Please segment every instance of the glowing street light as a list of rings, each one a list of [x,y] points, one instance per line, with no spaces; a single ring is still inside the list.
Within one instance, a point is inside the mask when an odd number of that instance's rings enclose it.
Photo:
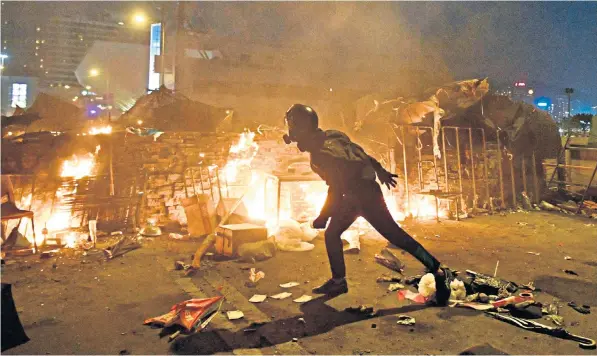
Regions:
[[[533,95],[534,94],[534,90],[533,89],[529,89],[528,92],[529,95]]]
[[[95,68],[91,68],[93,69],[90,69],[89,74],[90,77],[95,77],[99,75],[99,70]]]
[[[140,13],[136,13],[133,17],[133,21],[137,24],[142,24],[146,22],[147,20],[147,18],[144,14]]]

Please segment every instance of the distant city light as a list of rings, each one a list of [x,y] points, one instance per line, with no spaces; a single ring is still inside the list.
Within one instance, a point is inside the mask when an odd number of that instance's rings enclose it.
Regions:
[[[125,23],[121,21],[117,23],[119,24],[117,25],[123,26],[124,24]]]
[[[8,58],[8,55],[4,54],[0,54],[0,59],[4,59]]]
[[[533,95],[534,94],[534,90],[533,89],[529,89],[528,92],[529,95]]]
[[[334,90],[331,88],[328,90],[331,92]]]
[[[539,102],[537,105],[537,106],[542,107],[547,107],[548,105],[548,103],[544,102]]]
[[[138,125],[142,125],[143,123],[143,121],[142,120],[138,120],[137,123]]]
[[[89,74],[90,77],[94,77],[99,75],[99,70],[95,68],[91,68],[93,69],[90,69]]]
[[[96,114],[96,111],[95,110],[91,110],[90,113],[92,114]]]
[[[526,87],[526,83],[524,82],[515,82],[514,85],[516,87]]]
[[[86,95],[88,94],[88,91],[86,90],[84,90],[80,93],[85,96]]]
[[[85,86],[86,91],[87,90],[90,90],[91,88],[91,86],[87,85],[89,86]]]
[[[6,134],[8,134],[8,136],[12,136],[13,134],[14,133],[10,131]]]
[[[64,88],[66,89],[70,89],[70,86],[69,85],[65,85]]]

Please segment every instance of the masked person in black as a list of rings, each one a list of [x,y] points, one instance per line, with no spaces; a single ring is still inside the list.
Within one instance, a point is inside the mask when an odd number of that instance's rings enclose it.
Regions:
[[[324,131],[318,128],[318,116],[311,107],[295,103],[286,113],[285,118],[288,129],[288,135],[284,135],[284,141],[288,144],[296,142],[300,151],[310,153],[311,165],[312,170],[325,180],[329,187],[326,201],[319,215],[313,222],[313,228],[325,229],[325,242],[332,273],[332,278],[312,291],[317,294],[338,295],[348,292],[341,234],[360,216],[364,217],[373,227],[391,243],[408,252],[416,258],[436,277],[436,300],[439,305],[445,305],[450,295],[449,282],[451,278],[450,271],[440,267],[440,262],[436,259],[394,221],[386,205],[380,186],[376,181],[376,177],[389,188],[396,186],[395,175],[384,169],[379,162],[370,156],[358,145],[352,142],[347,135],[339,131],[331,130]]]

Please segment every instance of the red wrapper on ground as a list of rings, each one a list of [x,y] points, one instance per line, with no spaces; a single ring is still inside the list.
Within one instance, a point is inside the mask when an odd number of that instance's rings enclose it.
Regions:
[[[174,305],[169,312],[163,315],[145,320],[143,324],[153,324],[165,327],[173,325],[181,325],[187,332],[191,332],[195,328],[200,327],[201,322],[218,309],[222,296],[217,297],[196,299],[191,299]]]

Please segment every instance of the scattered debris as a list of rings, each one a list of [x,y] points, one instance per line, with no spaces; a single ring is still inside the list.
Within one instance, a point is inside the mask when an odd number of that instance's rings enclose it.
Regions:
[[[415,293],[409,290],[405,289],[398,291],[397,295],[399,300],[401,301],[405,299],[408,299],[417,303],[422,304],[426,303],[428,299],[428,298],[424,296],[419,293]]]
[[[304,303],[309,301],[313,299],[313,297],[308,295],[304,295],[298,298],[293,300],[294,302],[299,303]]]
[[[561,209],[555,206],[554,205],[544,201],[541,201],[539,205],[540,208],[545,210],[554,211],[560,211]]]
[[[381,252],[381,254],[375,254],[375,261],[380,264],[390,269],[402,274],[405,266],[389,249],[385,248]]]
[[[415,325],[416,320],[414,319],[416,318],[406,315],[399,315],[398,317],[397,324],[402,325],[406,325],[408,326]]]
[[[119,355],[129,355],[130,353],[127,349],[123,349],[119,351]]]
[[[110,236],[114,236],[123,235],[123,232],[121,231],[114,231],[110,233]]]
[[[187,264],[186,264],[182,261],[175,261],[175,262],[174,266],[175,270],[187,270],[192,267],[191,266]]]
[[[564,270],[563,271],[567,274],[579,276],[575,271],[566,269]]]
[[[281,284],[280,283],[280,287],[285,288],[289,288],[294,287],[300,285],[298,282],[287,282],[289,283]]]
[[[175,233],[171,233],[167,236],[171,239],[181,240],[185,238],[185,236],[181,234]]]
[[[520,226],[526,226],[529,224],[526,222],[518,222],[516,223]]]
[[[589,227],[593,227],[597,226],[593,223],[587,223],[589,224],[584,224],[584,226]]]
[[[263,295],[255,294],[249,300],[249,302],[256,303],[260,303],[264,301],[267,297],[267,295]]]
[[[371,328],[375,329],[377,326],[377,324],[373,323],[371,324]]]
[[[234,311],[229,311],[227,312],[227,316],[229,320],[235,320],[240,319],[244,317],[244,313],[242,311],[236,310]]]
[[[257,282],[265,277],[265,273],[262,271],[258,271],[257,273],[255,268],[251,268],[250,271],[249,281],[255,284]]]
[[[287,292],[283,292],[275,295],[272,295],[271,298],[280,300],[285,299],[291,296],[293,294],[288,292]]]
[[[110,260],[118,256],[123,255],[126,253],[141,247],[141,245],[138,240],[138,236],[123,236],[120,240],[113,245],[103,250],[104,254],[108,260]]]
[[[298,318],[298,321],[304,324],[306,324],[306,323],[305,319],[301,317],[302,318]]]
[[[402,284],[398,283],[393,283],[388,286],[387,290],[391,292],[401,289],[405,288],[406,287]]]
[[[451,291],[450,298],[456,300],[464,300],[466,297],[466,289],[463,282],[457,279],[454,279],[454,280],[450,282],[450,287]]]
[[[591,339],[572,334],[560,327],[556,328],[545,325],[531,320],[527,320],[506,315],[499,314],[494,312],[487,312],[485,313],[499,320],[515,325],[524,329],[553,336],[564,339],[573,340],[579,342],[579,346],[584,349],[595,349],[596,345],[595,341]]]
[[[374,316],[376,312],[375,311],[373,306],[369,305],[358,305],[360,306],[352,307],[348,307],[344,309],[347,312],[351,313],[366,314],[370,316]]]
[[[531,254],[533,255],[540,256],[541,253],[529,251],[528,250],[527,254]]]
[[[578,312],[584,314],[590,314],[590,306],[588,305],[584,305],[580,306],[578,305],[574,302],[569,302],[568,305],[569,306]]]
[[[45,251],[40,254],[40,259],[48,258],[53,257],[57,255],[59,251],[59,249],[55,249],[51,250]]]
[[[174,333],[170,335],[169,334],[168,342],[170,342],[177,338],[180,335],[181,331],[179,330]]]
[[[555,325],[562,326],[564,325],[564,319],[562,316],[556,315],[548,315],[544,318],[546,318],[546,320],[552,321]]]
[[[387,275],[383,275],[383,276],[377,278],[377,283],[386,283],[384,282],[393,283],[397,283],[401,282],[401,278],[398,276]]]
[[[530,281],[532,282],[530,282],[526,284],[522,284],[520,287],[524,289],[527,289],[533,291],[539,291],[539,289],[538,289],[534,286],[534,282]]]
[[[567,260],[572,260],[572,257],[568,256],[565,256],[564,259]]]
[[[436,287],[435,278],[432,273],[426,273],[421,279],[418,285],[418,292],[424,297],[430,297],[434,295],[436,291]]]
[[[173,325],[178,325],[183,327],[186,332],[193,332],[205,328],[221,307],[223,300],[222,295],[217,297],[197,299],[190,299],[174,305],[169,312],[157,317],[146,319],[143,323],[165,327]]]
[[[294,342],[298,342],[298,338],[292,338],[293,343]]]
[[[508,305],[512,305],[528,301],[534,300],[533,294],[529,293],[520,293],[520,295],[516,296],[512,296],[495,301],[491,303],[494,307],[498,308],[499,307],[503,307]]]
[[[486,303],[470,302],[454,301],[448,306],[453,307],[461,307],[468,308],[480,311],[494,310],[496,308],[491,304]]]
[[[513,282],[505,281],[480,273],[469,270],[465,270],[469,277],[464,279],[464,282],[467,288],[467,291],[471,291],[473,293],[484,293],[488,295],[500,295],[500,291],[504,291],[508,293],[515,293],[518,289],[518,285]]]
[[[249,262],[260,261],[266,260],[275,256],[276,252],[276,244],[271,240],[264,240],[262,241],[242,243],[238,248],[238,255],[240,261],[245,261]]]

